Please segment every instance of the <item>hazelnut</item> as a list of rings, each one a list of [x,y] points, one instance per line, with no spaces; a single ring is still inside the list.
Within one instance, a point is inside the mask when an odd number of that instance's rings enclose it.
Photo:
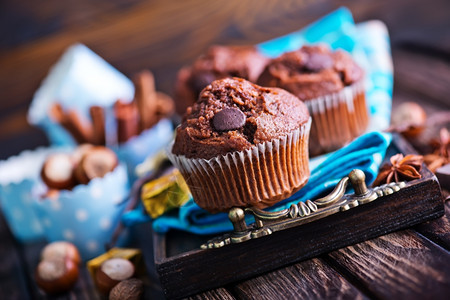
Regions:
[[[72,189],[75,185],[75,181],[73,175],[73,162],[71,157],[69,154],[61,153],[50,155],[46,160],[41,170],[41,175],[42,179],[47,186],[52,189]]]
[[[53,258],[55,259],[50,259],[41,261],[37,267],[35,275],[36,282],[40,288],[44,291],[49,294],[57,294],[69,291],[74,286],[77,281],[79,275],[79,271],[78,267],[75,262],[69,259]]]
[[[53,242],[49,244],[42,250],[41,254],[41,258],[44,262],[46,260],[59,259],[69,259],[73,261],[76,265],[80,265],[81,259],[78,249],[71,243],[64,241],[56,241],[58,242]]]
[[[120,282],[112,289],[109,295],[109,300],[137,300],[142,298],[144,292],[143,283],[140,279],[132,278]]]
[[[81,144],[74,150],[72,154],[72,158],[74,162],[74,165],[77,166],[80,162],[83,156],[91,149],[92,149],[93,145],[89,144]]]
[[[425,126],[426,120],[427,118],[426,113],[422,107],[418,104],[414,102],[404,102],[394,109],[392,113],[392,125],[399,131],[403,134],[408,137],[414,137],[419,135],[422,131]]]
[[[98,288],[100,292],[104,294],[108,294],[111,289],[121,281],[128,279],[132,277],[135,271],[134,265],[129,261],[125,259],[121,258],[113,258],[105,261],[102,264],[95,274],[96,283]]]
[[[77,180],[81,183],[86,184],[94,178],[98,177],[102,177],[113,170],[118,164],[118,160],[116,154],[111,150],[105,147],[99,146],[88,149],[75,169],[74,173]]]

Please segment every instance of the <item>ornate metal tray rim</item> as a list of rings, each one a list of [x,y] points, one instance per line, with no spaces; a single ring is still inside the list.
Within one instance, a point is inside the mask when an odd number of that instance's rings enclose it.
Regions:
[[[200,249],[209,249],[220,248],[230,244],[241,243],[253,239],[259,238],[273,234],[275,232],[298,226],[344,211],[372,202],[384,196],[392,194],[407,186],[407,182],[394,182],[376,187],[372,188],[368,188],[365,183],[365,175],[363,171],[355,169],[347,176],[341,179],[332,192],[326,196],[322,198],[314,200],[301,201],[296,204],[292,204],[288,209],[272,212],[268,212],[254,207],[248,208],[232,208],[229,212],[229,218],[233,225],[234,231],[212,239],[201,245]],[[254,216],[255,222],[249,225],[246,225],[245,214],[249,214]],[[345,194],[349,180],[355,192],[351,194]]]

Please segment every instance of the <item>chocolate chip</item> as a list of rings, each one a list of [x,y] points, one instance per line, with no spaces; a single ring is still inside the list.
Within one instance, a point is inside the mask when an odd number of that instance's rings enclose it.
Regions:
[[[244,113],[240,110],[235,108],[225,108],[214,115],[212,122],[213,127],[218,131],[226,131],[235,130],[243,127],[245,123],[246,117]]]
[[[333,61],[331,57],[327,55],[323,54],[315,53],[311,53],[313,54],[310,54],[304,66],[307,70],[313,72],[317,72],[323,69],[331,68],[333,64]]]

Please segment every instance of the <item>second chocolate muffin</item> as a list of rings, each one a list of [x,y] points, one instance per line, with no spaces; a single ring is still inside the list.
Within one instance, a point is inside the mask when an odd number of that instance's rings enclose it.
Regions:
[[[205,87],[213,81],[219,79],[235,77],[243,78],[252,82],[256,81],[263,70],[269,59],[258,52],[256,48],[252,46],[223,46],[215,45],[208,48],[207,52],[196,59],[192,64],[181,69],[178,73],[175,89],[175,97],[177,112],[182,115],[185,111],[187,107],[193,104],[197,100],[200,93]]]
[[[305,102],[311,114],[313,121],[311,130],[310,151],[312,156],[335,150],[343,146],[366,130],[369,121],[368,110],[366,106],[363,81],[364,77],[364,72],[353,60],[350,55],[341,50],[333,52],[325,44],[315,46],[304,46],[298,50],[286,53],[270,62],[266,67],[257,82],[261,85],[266,86],[283,88],[292,93]]]
[[[187,182],[197,204],[210,212],[225,211],[235,206],[243,207],[252,206],[264,208],[288,197],[305,185],[309,176],[308,153],[308,140],[310,124],[310,117],[305,104],[292,94],[277,88],[263,88],[242,79],[234,78],[214,81],[202,91],[198,101],[188,109],[179,128],[169,157],[180,170]]]

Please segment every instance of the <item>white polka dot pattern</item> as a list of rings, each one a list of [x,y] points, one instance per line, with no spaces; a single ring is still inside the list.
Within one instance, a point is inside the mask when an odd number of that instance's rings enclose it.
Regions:
[[[75,215],[77,220],[81,222],[83,222],[87,220],[88,218],[88,214],[86,210],[84,209],[80,209],[78,210],[77,210]]]
[[[103,193],[102,189],[98,186],[93,186],[91,189],[91,194],[92,198],[97,199],[101,198],[103,194]]]
[[[99,224],[101,229],[105,230],[109,230],[107,229],[111,228],[111,220],[109,218],[105,217],[101,219]]]
[[[72,231],[73,230],[67,229],[63,231],[63,235],[65,239],[70,241],[74,240],[75,236],[74,232]]]

